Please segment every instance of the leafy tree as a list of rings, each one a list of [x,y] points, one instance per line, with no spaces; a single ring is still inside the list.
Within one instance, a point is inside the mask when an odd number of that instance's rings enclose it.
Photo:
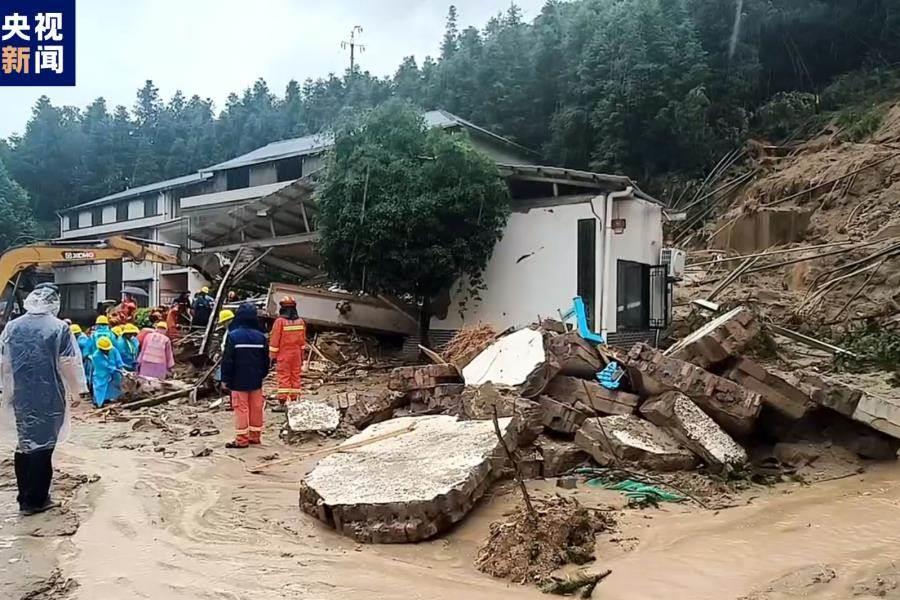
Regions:
[[[426,344],[432,297],[451,286],[459,277],[468,276],[476,284],[501,234],[509,212],[508,193],[491,160],[476,150],[465,136],[427,128],[420,114],[406,102],[392,100],[343,125],[336,133],[335,145],[329,156],[327,173],[319,197],[320,250],[330,275],[352,289],[414,296],[421,304],[420,335]]]
[[[30,207],[27,192],[11,178],[3,162],[0,160],[0,253],[12,246],[32,241],[37,232],[37,226]]]

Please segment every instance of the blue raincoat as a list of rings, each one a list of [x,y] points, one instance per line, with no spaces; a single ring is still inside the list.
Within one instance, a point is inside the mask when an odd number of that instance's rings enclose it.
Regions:
[[[83,333],[76,335],[76,340],[80,349],[85,375],[87,380],[89,381],[91,376],[91,364],[90,360],[92,355],[95,350],[95,345],[92,339]]]
[[[124,368],[123,362],[118,350],[114,347],[107,352],[97,349],[92,356],[92,375],[94,403],[97,407],[101,407],[107,402],[114,400],[119,396],[122,376],[120,370]]]
[[[94,348],[96,348],[97,342],[100,337],[106,337],[113,341],[116,337],[109,326],[100,324],[94,327],[90,337],[93,343]]]
[[[135,336],[123,336],[114,339],[114,347],[118,350],[125,369],[132,372],[136,370],[137,360],[139,353],[139,342]]]

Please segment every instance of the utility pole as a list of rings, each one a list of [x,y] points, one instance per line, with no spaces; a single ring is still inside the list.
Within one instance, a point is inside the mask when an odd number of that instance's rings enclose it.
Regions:
[[[359,38],[363,31],[362,26],[356,25],[351,29],[349,41],[342,41],[341,45],[342,49],[347,49],[349,46],[350,52],[350,72],[352,75],[355,71],[355,55],[358,48],[360,53],[365,52],[365,45],[359,43]]]

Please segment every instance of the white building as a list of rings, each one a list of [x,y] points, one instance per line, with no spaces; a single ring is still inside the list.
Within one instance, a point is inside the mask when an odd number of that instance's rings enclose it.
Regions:
[[[592,329],[607,332],[611,340],[649,336],[654,328],[664,326],[668,286],[658,267],[662,242],[663,208],[627,178],[536,165],[537,156],[529,150],[444,111],[430,111],[424,117],[430,126],[467,132],[474,144],[496,161],[511,190],[513,212],[485,272],[480,301],[463,302],[465,290],[458,285],[433,303],[439,309],[431,324],[438,340],[469,323],[487,322],[499,329],[527,324],[539,317],[554,317],[570,308],[576,294],[584,299]],[[130,190],[60,212],[62,239],[94,238],[119,233],[182,245],[202,254],[233,252],[242,247],[254,249],[265,264],[305,277],[319,274],[319,260],[315,250],[315,172],[323,167],[323,154],[332,143],[329,136],[311,136],[276,142],[188,176]],[[97,264],[57,269],[56,281],[64,286],[64,310],[89,307],[127,284],[147,288],[151,303],[166,303],[177,291],[196,291],[203,281],[194,271],[150,265]]]

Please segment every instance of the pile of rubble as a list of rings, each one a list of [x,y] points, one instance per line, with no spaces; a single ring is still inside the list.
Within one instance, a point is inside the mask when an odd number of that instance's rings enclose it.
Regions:
[[[464,517],[493,480],[512,472],[503,445],[516,450],[516,471],[526,478],[555,478],[591,461],[601,466],[667,473],[702,467],[707,472],[738,476],[756,460],[771,460],[774,445],[782,441],[780,456],[790,462],[790,443],[799,448],[812,432],[835,432],[833,441],[867,458],[894,458],[900,445],[900,402],[873,396],[811,372],[786,374],[766,367],[743,355],[760,333],[760,326],[751,311],[741,307],[714,319],[664,352],[639,342],[626,353],[605,347],[595,348],[574,332],[546,324],[516,331],[495,340],[467,363],[398,367],[390,373],[386,390],[337,394],[315,403],[304,401],[289,408],[289,429],[295,432],[358,432],[320,462],[301,483],[301,509],[362,542],[414,542],[432,537]],[[598,373],[619,370],[619,378],[598,377]],[[808,462],[810,453],[794,453]]]

